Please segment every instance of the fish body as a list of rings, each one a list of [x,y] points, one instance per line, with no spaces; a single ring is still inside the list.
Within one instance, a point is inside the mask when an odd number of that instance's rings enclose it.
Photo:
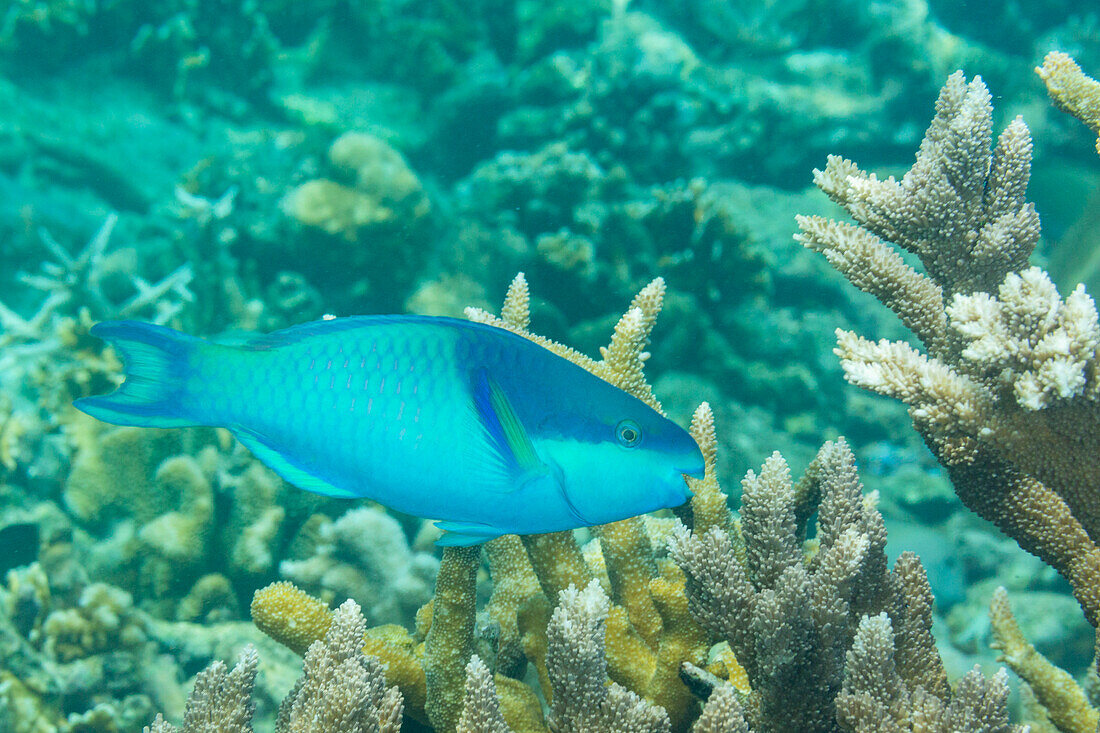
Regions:
[[[127,378],[115,393],[78,400],[76,406],[90,415],[115,424],[161,427],[201,425],[226,427],[260,459],[292,484],[318,493],[341,497],[366,497],[403,512],[442,521],[444,545],[476,544],[506,533],[543,533],[612,521],[684,503],[690,496],[682,475],[702,475],[703,456],[690,434],[639,400],[529,340],[501,329],[455,319],[423,316],[363,316],[298,325],[238,346],[217,344],[149,323],[126,321],[98,323],[91,332],[113,344],[123,357]]]

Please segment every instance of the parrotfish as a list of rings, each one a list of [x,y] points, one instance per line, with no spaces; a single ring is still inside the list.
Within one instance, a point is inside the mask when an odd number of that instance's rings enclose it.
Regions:
[[[691,434],[641,401],[534,342],[500,328],[449,318],[420,316],[359,316],[304,323],[233,346],[205,340],[165,327],[134,321],[101,322],[90,333],[111,343],[124,361],[124,382],[111,394],[77,399],[75,406],[94,417],[113,424],[155,427],[224,426],[259,459],[287,481],[303,489],[335,497],[365,497],[402,512],[435,520],[444,533],[438,545],[471,546],[504,534],[537,534],[605,523],[684,503],[691,495],[683,476],[701,477],[704,460]]]

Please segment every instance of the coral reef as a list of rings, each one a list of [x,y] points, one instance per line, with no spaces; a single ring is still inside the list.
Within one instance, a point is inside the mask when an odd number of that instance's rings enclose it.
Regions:
[[[353,733],[398,733],[401,729],[403,702],[397,687],[387,687],[379,661],[361,652],[365,622],[356,603],[348,599],[332,615],[331,624],[321,639],[314,641],[306,651],[302,676],[281,704],[275,726],[276,733],[306,733],[319,730]],[[145,733],[202,733],[206,731],[220,731],[224,733],[252,732],[253,687],[259,658],[254,648],[246,647],[230,673],[221,661],[215,661],[196,677],[181,729],[173,726],[158,713],[151,726],[145,727]]]
[[[312,681],[287,707],[281,730],[324,712],[320,668],[340,667],[360,688],[330,714],[366,727],[357,702],[380,693],[375,656],[404,700],[404,728],[536,732],[618,720],[675,732],[767,729],[762,711],[828,719],[839,729],[905,729],[916,706],[931,728],[1007,726],[1002,678],[991,674],[986,607],[996,585],[1009,587],[1020,633],[994,611],[1005,661],[1027,679],[1014,715],[1044,733],[1059,724],[1095,729],[1065,677],[1038,663],[1028,644],[1075,676],[1086,666],[1094,638],[1063,579],[960,506],[936,456],[972,503],[1073,578],[1087,607],[1095,567],[1090,509],[1093,375],[1091,303],[1072,287],[1095,267],[1095,83],[1100,33],[1093,9],[1067,0],[977,6],[936,0],[889,3],[566,0],[549,3],[300,0],[11,0],[0,8],[0,543],[0,658],[0,730],[16,733],[139,731],[157,712],[185,727],[270,730],[312,642],[322,641],[345,597],[361,605],[361,639],[310,658]],[[463,304],[483,308],[472,317],[524,333],[687,423],[708,457],[690,508],[574,533],[494,541],[481,555],[449,553],[433,600],[439,556],[425,523],[306,494],[282,482],[221,431],[114,432],[73,415],[71,399],[108,390],[118,379],[117,355],[87,334],[95,320],[124,317],[163,322],[229,342],[331,313],[428,312],[461,317]],[[758,611],[760,649],[736,649],[692,615],[699,601],[666,547],[682,523],[701,539],[725,531],[750,585],[781,567],[811,586],[753,586],[757,603],[807,601],[788,640]],[[820,497],[798,498],[794,514],[759,500],[777,448],[797,475],[841,433],[851,442],[874,500],[851,498],[839,540],[808,509],[832,516]],[[1044,212],[1041,257],[1065,299],[1027,261],[1039,224],[1023,193],[1030,142],[1022,123],[1010,122],[995,155],[988,102],[979,87],[954,82],[912,173],[892,193],[886,182],[920,141],[927,101],[953,68],[979,69],[1010,118],[1022,110],[1037,133],[1028,195]],[[855,249],[830,247],[828,261],[793,241],[793,212],[836,217],[829,198],[805,187],[805,172],[833,151],[880,177],[832,162],[820,180],[863,224]],[[833,349],[835,327],[903,343],[907,326],[924,341],[923,353],[847,341],[849,374],[914,366],[924,376],[900,401],[845,387]],[[879,511],[890,528],[890,556],[916,549],[938,600],[935,611],[910,555],[889,572],[867,520]],[[522,269],[546,298],[530,297],[521,278],[497,320],[487,299]],[[830,260],[901,311],[902,326],[828,268]],[[195,699],[215,713],[186,713],[186,686],[212,660],[231,662],[250,643],[259,653],[199,675]],[[930,276],[919,281],[872,241],[913,248]],[[1040,72],[1057,104],[1086,124],[1052,112],[1030,67],[1053,47]],[[795,536],[760,527],[773,509]],[[739,476],[756,476],[738,517]],[[990,712],[982,722],[966,716],[983,694]],[[227,702],[250,685],[256,709]],[[1085,435],[1069,461],[1046,461]],[[938,454],[926,452],[902,402]],[[927,625],[942,627],[936,658]],[[649,282],[625,318],[618,309]],[[859,593],[894,588],[875,604]],[[777,693],[762,669],[791,687]]]
[[[304,225],[320,228],[330,234],[343,236],[351,241],[369,238],[371,229],[388,222],[400,221],[403,226],[410,226],[429,212],[430,205],[421,184],[400,153],[376,136],[359,132],[348,132],[336,139],[328,149],[328,159],[335,173],[348,180],[348,185],[328,179],[318,179],[306,182],[289,192],[283,203],[284,211]]]
[[[501,670],[494,676],[475,648],[484,643],[476,629],[476,582],[481,548],[445,548],[434,600],[418,612],[416,636],[425,642],[409,653],[403,632],[381,628],[365,632],[365,646],[388,664],[387,679],[407,694],[410,715],[448,733],[478,725],[501,730],[688,730],[705,730],[718,721],[755,730],[864,730],[885,713],[900,726],[924,714],[940,729],[962,724],[989,731],[1008,730],[1004,676],[987,679],[975,670],[953,694],[931,635],[931,594],[919,559],[906,553],[889,572],[885,555],[886,532],[873,494],[865,498],[846,442],[827,443],[796,486],[778,453],[744,481],[741,517],[733,518],[715,475],[716,447],[713,417],[705,404],[698,409],[691,429],[703,450],[709,471],[692,485],[695,495],[681,522],[663,531],[636,518],[598,528],[592,545],[582,552],[571,533],[493,540],[488,546],[489,569],[496,583],[487,610],[498,627],[487,652]],[[524,277],[516,276],[499,318],[473,308],[467,315],[534,339],[659,407],[643,374],[643,349],[661,303],[661,282],[644,288],[618,326],[599,363],[529,331],[529,294]],[[256,594],[253,617],[268,633],[299,649],[325,629],[326,610],[317,602],[285,583]],[[545,724],[526,687],[501,672],[523,672],[523,657],[534,665],[550,710]],[[669,535],[673,565],[649,538],[650,526]],[[743,703],[730,694],[726,680],[746,690]],[[817,515],[816,538],[804,546],[812,515]],[[701,707],[692,691],[714,700]],[[546,599],[555,597],[559,605],[550,615]],[[417,675],[400,673],[411,664]]]
[[[868,175],[851,162],[834,156],[814,177],[819,187],[848,210],[859,224],[844,224],[817,217],[801,217],[799,241],[818,251],[856,286],[874,295],[890,307],[927,348],[927,355],[902,342],[871,342],[849,331],[838,331],[837,352],[850,382],[906,402],[917,430],[949,474],[963,503],[995,524],[1066,577],[1091,624],[1100,622],[1100,556],[1093,456],[1098,434],[1094,354],[1100,335],[1094,303],[1081,286],[1063,300],[1044,272],[1026,264],[1040,233],[1035,207],[1025,201],[1032,144],[1027,128],[1019,117],[1003,130],[992,153],[992,111],[988,89],[977,77],[968,84],[960,72],[946,82],[914,167],[899,181]],[[917,255],[927,274],[920,274],[905,263],[890,242]]]

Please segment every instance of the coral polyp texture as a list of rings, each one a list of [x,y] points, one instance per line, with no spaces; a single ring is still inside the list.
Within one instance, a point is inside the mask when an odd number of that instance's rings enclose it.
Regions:
[[[814,178],[819,187],[853,216],[856,225],[801,216],[799,241],[822,254],[856,286],[880,298],[923,343],[925,353],[904,342],[875,341],[838,329],[836,349],[849,382],[907,403],[913,423],[949,475],[962,502],[1058,570],[1070,582],[1089,622],[1100,623],[1100,499],[1096,492],[1100,477],[1094,458],[1100,446],[1100,402],[1096,350],[1100,337],[1095,304],[1081,285],[1063,299],[1044,271],[1026,265],[1039,237],[1039,217],[1024,197],[1030,174],[1032,142],[1021,118],[1011,121],[993,144],[991,99],[984,82],[955,73],[944,86],[915,164],[900,181],[865,173],[852,162],[834,156]],[[905,263],[897,248],[912,252],[924,267],[923,275]]]
[[[1062,52],[1052,51],[1045,57],[1042,65],[1035,69],[1046,85],[1049,93],[1056,106],[1082,121],[1097,135],[1096,149],[1100,154],[1100,83],[1083,72],[1074,59]]]

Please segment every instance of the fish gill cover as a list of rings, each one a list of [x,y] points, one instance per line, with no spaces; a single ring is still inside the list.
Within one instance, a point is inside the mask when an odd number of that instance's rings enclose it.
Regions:
[[[916,714],[934,730],[1096,730],[1096,701],[1086,693],[1098,610],[1095,443],[1098,168],[1100,22],[1094,9],[1058,0],[976,5],[942,2],[465,2],[13,0],[0,6],[0,562],[0,731],[252,730],[631,731],[909,730]],[[689,506],[573,532],[501,537],[476,550],[436,547],[431,525],[369,504],[307,494],[282,481],[223,430],[109,428],[73,410],[72,400],[109,392],[121,379],[120,355],[89,334],[98,321],[137,319],[232,343],[328,315],[407,313],[461,317],[531,337],[690,427],[708,465]]]

